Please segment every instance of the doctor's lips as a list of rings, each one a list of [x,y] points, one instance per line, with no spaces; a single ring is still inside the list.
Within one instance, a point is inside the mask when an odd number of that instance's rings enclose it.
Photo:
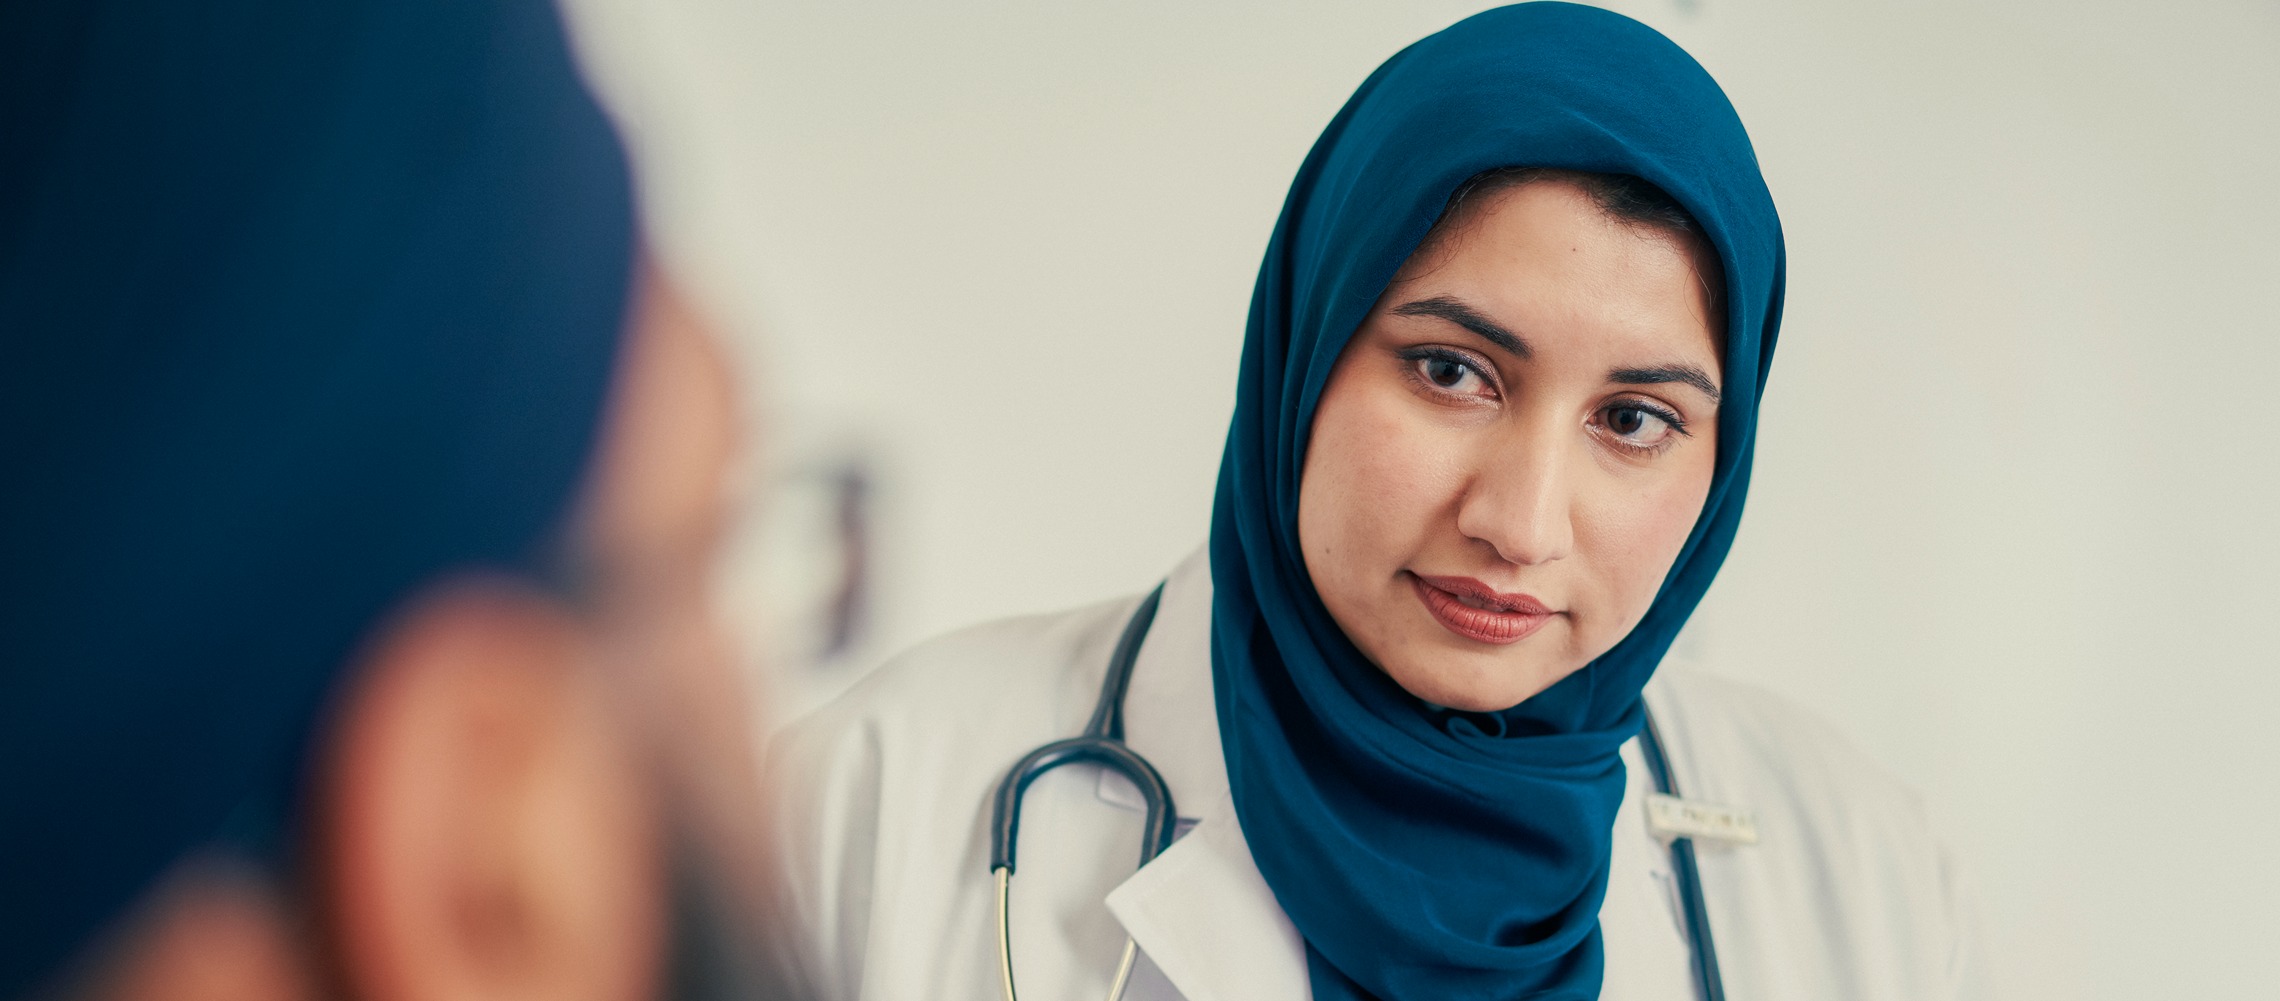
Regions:
[[[1413,588],[1426,608],[1441,625],[1460,636],[1481,642],[1499,645],[1513,643],[1534,633],[1552,618],[1553,611],[1529,595],[1499,592],[1470,577],[1412,575]]]

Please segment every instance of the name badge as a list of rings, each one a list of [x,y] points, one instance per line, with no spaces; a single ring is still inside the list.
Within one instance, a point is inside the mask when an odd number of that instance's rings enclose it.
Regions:
[[[1665,841],[1681,838],[1727,846],[1755,845],[1758,841],[1758,833],[1753,810],[1682,798],[1651,792],[1646,799],[1646,810],[1650,831]]]

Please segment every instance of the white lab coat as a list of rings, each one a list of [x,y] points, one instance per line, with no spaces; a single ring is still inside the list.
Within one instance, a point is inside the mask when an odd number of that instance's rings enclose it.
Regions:
[[[1033,747],[1080,732],[1090,713],[1114,642],[1138,596],[1064,613],[1000,621],[942,637],[908,652],[778,738],[769,758],[785,900],[777,948],[815,1001],[993,1001],[1000,997],[993,880],[988,868],[990,796],[1006,769]],[[1699,850],[1701,876],[1728,997],[1737,1001],[1942,1000],[1983,996],[1966,901],[1914,795],[1822,724],[1765,693],[1666,665],[1646,691],[1680,788],[1690,797],[1753,808],[1762,840],[1756,846]],[[1257,870],[1233,811],[1216,730],[1208,636],[1212,584],[1201,552],[1175,570],[1136,664],[1126,705],[1127,741],[1167,779],[1187,833],[1137,873],[1139,797],[1096,765],[1067,765],[1037,780],[1024,800],[1011,919],[1019,990],[1026,999],[1104,998],[1127,933],[1143,952],[1127,996],[1134,1001],[1297,1001],[1309,996],[1303,944]],[[1688,947],[1667,852],[1642,819],[1648,780],[1635,744],[1624,748],[1631,783],[1617,818],[1608,896],[1602,911],[1608,1000],[1695,998]]]

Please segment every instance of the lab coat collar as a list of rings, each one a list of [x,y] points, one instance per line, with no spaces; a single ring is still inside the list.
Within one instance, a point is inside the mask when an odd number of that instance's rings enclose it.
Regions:
[[[1180,816],[1195,822],[1191,831],[1109,894],[1107,905],[1155,966],[1188,1001],[1241,1001],[1308,996],[1309,988],[1302,941],[1254,864],[1229,795],[1216,718],[1210,643],[1212,585],[1206,552],[1198,550],[1169,576],[1159,614],[1136,663],[1126,710],[1127,742],[1156,765],[1172,788]],[[1117,799],[1122,783],[1103,783],[1103,798]]]

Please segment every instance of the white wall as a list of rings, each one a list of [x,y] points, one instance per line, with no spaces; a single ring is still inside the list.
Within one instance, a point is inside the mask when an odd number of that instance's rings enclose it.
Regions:
[[[1978,875],[2003,985],[2015,998],[2269,997],[2269,952],[2280,927],[2280,654],[2280,405],[2271,404],[2280,357],[2280,8],[2250,0],[1860,4],[1810,0],[1617,3],[1683,42],[1723,81],[1751,128],[1788,228],[1791,306],[1765,410],[1757,477],[1743,535],[1689,642],[1721,671],[1759,681],[1829,716],[1923,792]],[[1379,59],[1478,6],[1432,2],[884,5],[579,0],[586,43],[640,148],[661,253],[758,352],[780,456],[868,449],[884,477],[882,592],[872,642],[851,663],[962,623],[1141,589],[1203,537],[1250,281],[1289,176],[1322,123]],[[829,686],[801,674],[778,684],[783,705]]]

